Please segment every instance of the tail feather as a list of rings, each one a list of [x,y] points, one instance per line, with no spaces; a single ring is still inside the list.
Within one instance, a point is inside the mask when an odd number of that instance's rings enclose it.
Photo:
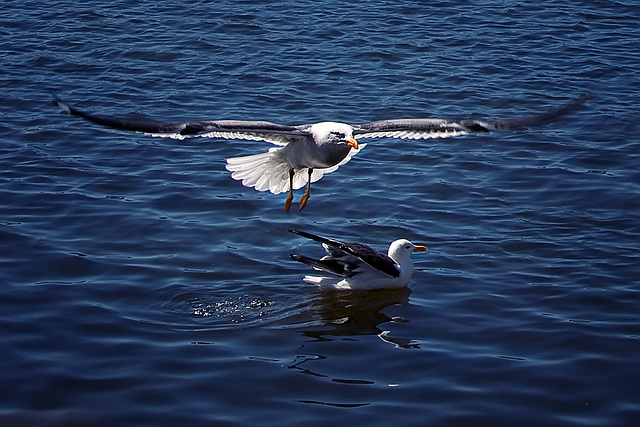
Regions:
[[[286,162],[282,162],[275,154],[280,148],[272,148],[269,152],[248,156],[232,158],[227,159],[226,169],[232,172],[231,176],[233,179],[240,180],[244,186],[253,187],[259,191],[269,191],[275,194],[278,194],[288,190],[288,174],[289,166]]]
[[[232,172],[231,176],[233,179],[240,180],[244,186],[252,187],[259,191],[269,191],[276,195],[289,190],[289,171],[290,167],[288,163],[280,161],[274,154],[280,148],[273,148],[268,152],[255,155],[227,159],[226,169]],[[308,180],[308,168],[295,171],[293,182],[293,189],[299,189],[305,186]],[[313,171],[312,178],[312,182],[319,180],[325,173],[325,169],[318,169]]]
[[[227,159],[226,169],[232,172],[231,177],[242,182],[243,186],[252,187],[259,191],[269,191],[274,194],[279,194],[289,190],[289,173],[290,165],[276,154],[283,147],[275,147],[264,153]],[[338,164],[328,168],[320,169],[312,169],[311,182],[316,182],[326,174],[335,171],[340,166],[348,162],[353,155],[367,144],[361,144],[358,150],[354,149]],[[293,179],[293,189],[297,190],[307,185],[309,178],[309,168],[296,169]]]

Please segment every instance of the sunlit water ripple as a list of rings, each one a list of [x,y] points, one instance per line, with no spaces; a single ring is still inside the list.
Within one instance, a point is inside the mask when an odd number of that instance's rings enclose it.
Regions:
[[[0,166],[0,324],[2,329],[0,425],[325,425],[332,423],[366,425],[634,425],[640,417],[639,358],[640,141],[638,137],[640,34],[638,7],[633,1],[552,1],[538,4],[499,2],[439,2],[429,6],[388,2],[288,2],[261,4],[245,1],[148,3],[91,1],[85,2],[8,2],[0,19],[2,84]],[[166,120],[209,119],[260,119],[289,124],[334,120],[355,123],[398,117],[516,117],[554,108],[589,89],[598,95],[583,109],[555,123],[531,129],[430,141],[374,140],[348,164],[316,183],[305,212],[284,214],[283,197],[244,188],[224,170],[224,158],[266,151],[267,143],[198,139],[174,141],[106,129],[66,115],[52,105],[52,93],[99,114],[139,113]],[[293,228],[366,243],[381,249],[400,236],[428,245],[429,252],[415,256],[416,271],[407,289],[364,293],[326,293],[301,282],[307,268],[288,259],[291,252],[320,255],[322,248],[286,231]]]

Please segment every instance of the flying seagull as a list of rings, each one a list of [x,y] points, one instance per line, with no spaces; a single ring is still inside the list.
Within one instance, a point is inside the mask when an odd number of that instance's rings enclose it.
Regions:
[[[79,110],[56,98],[57,105],[68,113],[98,124],[122,130],[139,132],[155,136],[182,139],[192,137],[206,137],[224,139],[237,139],[269,142],[276,146],[265,153],[227,159],[226,169],[232,172],[231,178],[242,181],[244,186],[277,194],[289,191],[284,207],[288,214],[293,198],[293,191],[307,185],[299,203],[299,211],[305,207],[309,198],[311,183],[319,180],[323,175],[334,171],[340,166],[346,163],[367,144],[358,144],[357,139],[380,138],[424,139],[441,138],[522,127],[550,122],[577,109],[592,97],[592,93],[586,93],[567,104],[551,112],[523,118],[483,121],[470,119],[454,120],[429,118],[419,119],[392,119],[353,125],[335,122],[324,122],[291,126],[262,121],[240,121],[234,120],[171,122],[164,122],[151,119],[135,119],[96,115]]]
[[[318,276],[304,276],[304,281],[327,289],[348,290],[389,289],[405,287],[413,272],[412,252],[422,252],[427,250],[426,246],[413,244],[409,240],[403,239],[396,240],[390,244],[387,254],[375,250],[365,244],[357,243],[348,243],[319,236],[299,230],[289,230],[294,233],[321,243],[328,255],[319,259],[315,259],[300,255],[292,254],[290,258],[313,267],[314,269],[330,273],[334,277]]]

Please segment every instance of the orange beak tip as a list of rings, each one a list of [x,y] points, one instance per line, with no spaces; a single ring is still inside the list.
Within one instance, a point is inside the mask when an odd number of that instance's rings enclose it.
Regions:
[[[426,246],[422,245],[418,245],[414,248],[414,252],[424,252],[428,250]]]

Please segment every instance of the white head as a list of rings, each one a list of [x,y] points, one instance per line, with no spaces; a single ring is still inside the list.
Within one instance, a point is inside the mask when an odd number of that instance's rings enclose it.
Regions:
[[[320,122],[312,125],[310,130],[316,143],[320,145],[327,143],[338,144],[344,144],[357,149],[358,145],[357,141],[353,138],[353,128],[349,125],[344,123],[330,122]]]
[[[400,239],[391,243],[388,250],[388,256],[395,261],[396,261],[401,268],[401,274],[411,276],[413,269],[413,264],[411,260],[411,254],[414,252],[423,252],[427,250],[426,246],[422,245],[416,245],[406,239]]]

